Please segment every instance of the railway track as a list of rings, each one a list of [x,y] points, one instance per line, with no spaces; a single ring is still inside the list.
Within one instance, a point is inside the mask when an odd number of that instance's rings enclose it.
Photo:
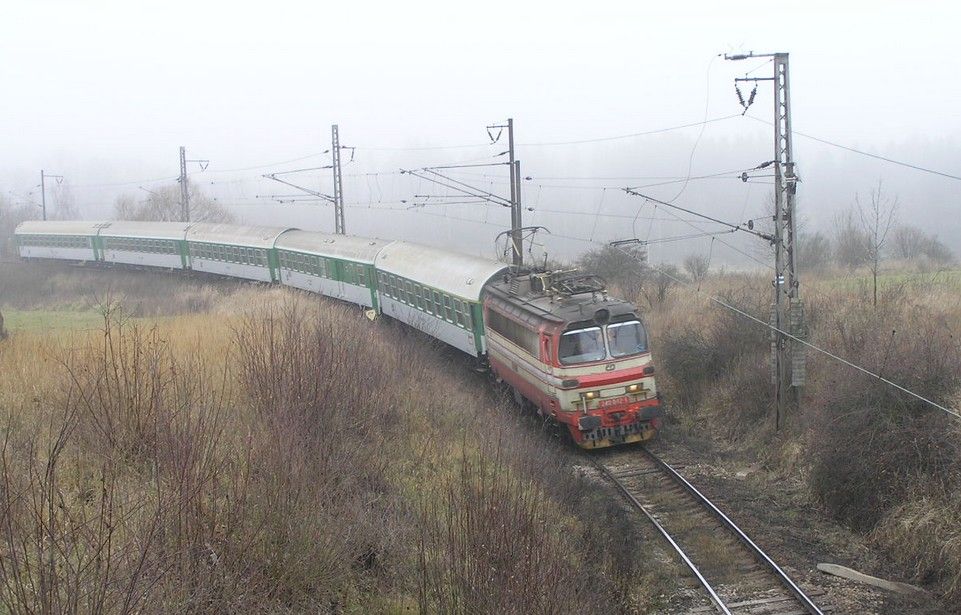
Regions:
[[[592,460],[602,474],[615,485],[632,505],[641,511],[675,551],[693,576],[692,585],[701,587],[710,599],[710,603],[692,608],[689,613],[705,613],[718,612],[727,615],[821,615],[831,611],[830,607],[819,607],[812,599],[822,594],[806,593],[753,541],[726,515],[676,470],[646,449],[634,449],[595,456]]]

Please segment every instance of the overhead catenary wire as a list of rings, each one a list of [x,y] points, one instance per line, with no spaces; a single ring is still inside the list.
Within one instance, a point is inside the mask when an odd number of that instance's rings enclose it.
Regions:
[[[638,192],[631,188],[624,188],[624,191],[629,194],[640,197],[663,206],[669,207],[707,220],[714,223],[729,227],[729,228],[747,233],[769,241],[774,239],[769,235],[753,229],[745,227],[741,224],[736,224],[724,221],[674,204],[669,202],[660,200]]]
[[[664,133],[732,119],[741,116],[738,114],[732,114],[688,123],[655,129],[605,137],[566,141],[544,142],[518,143],[515,147],[546,147],[606,142],[633,138]],[[357,150],[410,151],[424,151],[464,149],[490,147],[491,142],[483,143],[451,145],[413,146],[357,146]]]
[[[898,160],[892,158],[871,153],[831,141],[792,129],[793,134],[827,145],[861,155],[918,171],[927,173],[947,178],[961,181],[961,176]],[[773,125],[771,122],[751,115],[747,115],[748,118],[769,125]]]

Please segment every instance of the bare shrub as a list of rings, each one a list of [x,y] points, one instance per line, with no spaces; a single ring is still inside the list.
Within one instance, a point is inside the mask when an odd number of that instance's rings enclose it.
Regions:
[[[50,414],[45,433],[25,433],[14,447],[9,435],[0,464],[3,487],[0,498],[5,510],[2,521],[5,557],[1,557],[5,580],[0,600],[11,612],[142,611],[164,608],[146,601],[163,577],[191,578],[206,556],[205,546],[211,528],[204,497],[219,471],[220,408],[202,372],[174,359],[156,334],[126,329],[112,310],[105,310],[104,338],[100,344],[88,344],[75,351],[65,350],[62,412]]]
[[[363,570],[389,565],[393,526],[384,520],[391,514],[388,502],[389,438],[398,419],[397,379],[404,375],[391,372],[377,353],[376,331],[356,319],[349,319],[345,308],[320,315],[300,302],[288,302],[278,311],[248,315],[235,334],[240,377],[264,428],[252,464],[259,470],[247,485],[242,501],[247,512],[242,522],[258,536],[240,555],[273,583],[270,592],[293,604],[338,604],[356,568]]]
[[[646,300],[651,309],[661,306],[665,303],[673,288],[677,285],[679,277],[679,272],[676,266],[662,263],[650,269],[642,280],[640,287],[639,292]]]
[[[674,400],[687,410],[694,410],[703,398],[705,390],[716,388],[716,382],[746,363],[757,365],[759,356],[764,356],[769,347],[768,330],[742,315],[714,306],[705,306],[706,313],[699,313],[683,326],[674,326],[662,334],[657,350],[658,357],[673,384]],[[727,289],[719,294],[721,300],[759,318],[765,319],[763,300],[758,298],[758,290],[749,288]],[[744,407],[740,403],[724,410],[737,413]],[[751,416],[757,412],[750,410]]]
[[[945,488],[961,462],[961,446],[943,413],[868,376],[834,370],[818,374],[815,403],[819,432],[815,442],[812,484],[818,497],[837,518],[860,530],[870,530],[894,506],[908,498],[914,485],[920,483]],[[872,314],[853,306],[835,312],[830,324],[834,332],[826,343],[854,362],[896,380],[910,390],[923,391],[930,399],[945,401],[961,386],[961,350],[943,319],[904,298],[893,297]],[[891,323],[910,322],[911,326],[903,330],[893,329]]]
[[[710,263],[709,257],[703,254],[692,253],[685,257],[683,263],[684,269],[695,283],[701,282],[707,275],[709,271]]]
[[[579,543],[564,534],[560,522],[564,511],[542,491],[537,482],[532,482],[519,473],[504,457],[499,444],[477,456],[464,449],[456,470],[444,480],[443,506],[432,505],[422,515],[419,560],[419,601],[421,612],[460,613],[578,613],[591,609],[588,582],[593,575],[576,565],[571,553]]]

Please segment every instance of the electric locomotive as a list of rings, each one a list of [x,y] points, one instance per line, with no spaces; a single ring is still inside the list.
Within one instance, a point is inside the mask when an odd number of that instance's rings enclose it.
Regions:
[[[518,402],[533,407],[537,412],[566,426],[575,442],[583,448],[600,448],[618,444],[645,441],[655,436],[663,414],[662,405],[656,389],[653,364],[646,329],[634,306],[627,302],[609,297],[600,278],[575,272],[530,272],[519,275],[506,273],[499,279],[488,284],[483,301],[489,363],[496,377],[511,387]]]

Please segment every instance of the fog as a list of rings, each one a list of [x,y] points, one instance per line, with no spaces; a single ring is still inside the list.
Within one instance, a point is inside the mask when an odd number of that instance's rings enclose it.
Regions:
[[[418,195],[446,195],[450,191],[397,173],[400,168],[502,161],[506,138],[491,146],[485,126],[513,117],[524,180],[525,223],[547,226],[554,236],[540,236],[535,251],[565,258],[615,238],[655,239],[694,233],[713,226],[623,193],[623,186],[648,185],[643,192],[735,223],[769,214],[770,178],[741,182],[736,175],[773,157],[772,114],[771,84],[762,83],[748,117],[741,117],[732,79],[745,74],[768,76],[772,67],[762,59],[728,62],[718,53],[789,51],[794,130],[852,148],[961,176],[961,68],[956,31],[961,9],[949,2],[759,3],[676,2],[651,8],[644,3],[551,3],[85,2],[5,2],[0,21],[0,194],[12,203],[37,203],[40,168],[65,177],[48,192],[49,203],[71,200],[85,219],[110,218],[116,197],[171,183],[178,173],[178,146],[186,146],[189,159],[209,159],[209,167],[189,164],[191,186],[230,208],[241,222],[333,230],[333,208],[319,203],[280,204],[266,197],[294,192],[260,176],[265,173],[329,164],[330,124],[339,123],[344,151],[346,226],[349,233],[423,242],[493,255],[494,237],[510,223],[506,208],[476,203],[408,209]],[[803,228],[831,233],[834,216],[882,181],[886,192],[900,200],[899,219],[938,234],[955,252],[961,252],[960,181],[856,154],[796,135],[795,156],[802,181],[798,199]],[[653,260],[673,260],[691,252],[709,252],[714,262],[743,268],[755,263],[729,246],[753,254],[757,238],[729,236],[652,245]],[[506,195],[506,167],[456,169],[457,178]],[[331,192],[330,170],[284,176],[313,189]],[[543,145],[615,137],[691,124],[688,128],[590,143]]]

